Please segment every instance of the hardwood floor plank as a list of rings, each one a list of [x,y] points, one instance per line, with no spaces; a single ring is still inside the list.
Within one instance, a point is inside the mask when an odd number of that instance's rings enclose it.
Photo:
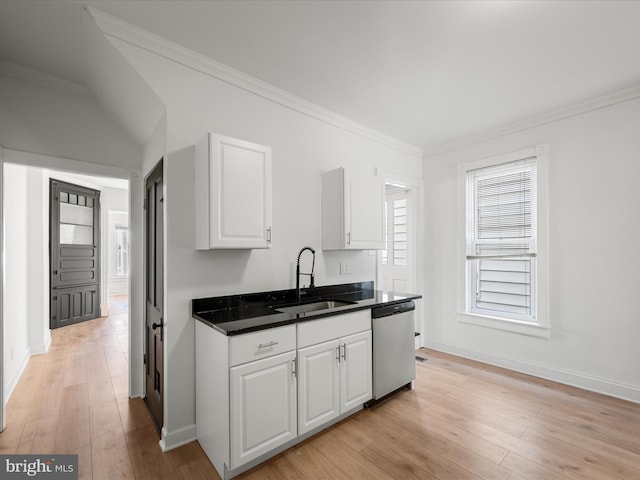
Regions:
[[[522,476],[528,480],[566,480],[574,477],[564,475],[562,471],[558,472],[555,472],[541,464],[522,457],[512,452],[510,452],[501,463],[501,466]]]
[[[92,472],[94,480],[103,480],[113,479],[132,480],[136,478],[131,461],[124,433],[110,430],[108,432],[99,434],[92,438],[91,444],[92,460]]]
[[[58,416],[55,436],[54,449],[54,453],[64,453],[73,454],[85,447],[91,447],[91,436],[90,415],[87,407],[86,411],[64,416]]]
[[[370,462],[361,452],[362,449],[356,451],[350,443],[348,435],[343,437],[341,427],[352,422],[348,421],[340,424],[336,427],[315,436],[309,442],[318,453],[331,460],[337,470],[342,473],[342,478],[347,478],[357,480],[373,479],[386,480],[391,480],[394,478],[376,465]],[[377,440],[373,438],[371,443]]]
[[[94,442],[102,436],[112,436],[122,434],[124,434],[118,408],[116,401],[110,401],[91,407],[90,410],[91,440]]]
[[[174,469],[162,452],[159,446],[155,431],[151,425],[149,425],[130,431],[125,434],[128,449],[136,479],[146,479],[173,480],[175,477]]]
[[[47,454],[54,453],[55,438],[57,426],[57,417],[49,417],[36,420],[26,423],[17,449],[17,453],[39,454]]]
[[[559,440],[576,446],[580,446],[591,452],[595,452],[600,453],[613,460],[621,464],[634,468],[640,467],[640,454],[635,453],[621,447],[614,442],[606,442],[581,433],[576,433],[565,429],[554,424],[539,421],[538,423],[530,427],[527,433],[531,433],[535,432],[544,434]]]
[[[610,458],[598,451],[585,448],[585,444],[578,445],[560,440],[552,436],[530,430],[523,435],[522,440],[529,443],[542,444],[553,444],[555,452],[568,458],[578,455],[588,466],[596,472],[601,472],[602,476],[610,475],[615,477],[624,478],[640,478],[640,462],[633,465],[626,465],[616,459]]]
[[[176,474],[175,478],[178,480],[221,480],[217,474],[213,466],[207,458],[203,457],[180,466],[176,468]]]

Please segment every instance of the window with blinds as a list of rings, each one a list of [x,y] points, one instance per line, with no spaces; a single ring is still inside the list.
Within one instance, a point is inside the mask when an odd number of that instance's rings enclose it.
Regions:
[[[513,320],[536,322],[535,278],[536,268],[536,158],[532,157],[509,163],[467,171],[467,246],[468,312]]]

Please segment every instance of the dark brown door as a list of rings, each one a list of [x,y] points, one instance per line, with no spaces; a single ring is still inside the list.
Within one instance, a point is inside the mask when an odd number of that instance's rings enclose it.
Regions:
[[[95,190],[71,184],[50,178],[50,328],[53,329],[99,317],[100,309],[100,234],[99,230],[100,210],[100,192]]]
[[[163,239],[163,166],[162,159],[146,180],[145,207],[146,231],[146,269],[145,273],[146,283],[146,329],[146,388],[145,401],[158,431],[161,431],[163,424],[163,402],[164,382],[163,359],[163,335],[164,331],[163,318],[163,254],[164,250]]]

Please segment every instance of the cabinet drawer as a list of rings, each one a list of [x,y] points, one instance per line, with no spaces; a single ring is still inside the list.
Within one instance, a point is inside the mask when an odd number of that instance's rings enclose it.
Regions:
[[[295,325],[288,325],[286,326],[273,328],[231,337],[229,339],[229,356],[230,366],[233,366],[268,357],[296,349],[296,329]]]
[[[297,329],[297,347],[301,348],[353,334],[363,331],[371,329],[371,311],[368,309],[324,318],[316,320],[312,320],[299,323]]]

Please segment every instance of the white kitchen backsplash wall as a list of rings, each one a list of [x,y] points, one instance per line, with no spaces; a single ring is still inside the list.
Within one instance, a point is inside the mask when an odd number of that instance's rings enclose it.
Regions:
[[[640,175],[640,135],[640,99],[635,99],[430,157],[425,159],[425,257],[424,271],[426,298],[426,345],[435,348],[640,402],[640,350],[637,345],[640,334],[640,303],[636,300],[640,286],[640,256],[635,254],[640,236],[640,189],[636,186]],[[457,297],[459,288],[457,239],[463,226],[458,224],[457,170],[459,164],[531,147],[541,143],[549,143],[549,214],[548,233],[550,314],[551,336],[548,340],[458,322]]]

